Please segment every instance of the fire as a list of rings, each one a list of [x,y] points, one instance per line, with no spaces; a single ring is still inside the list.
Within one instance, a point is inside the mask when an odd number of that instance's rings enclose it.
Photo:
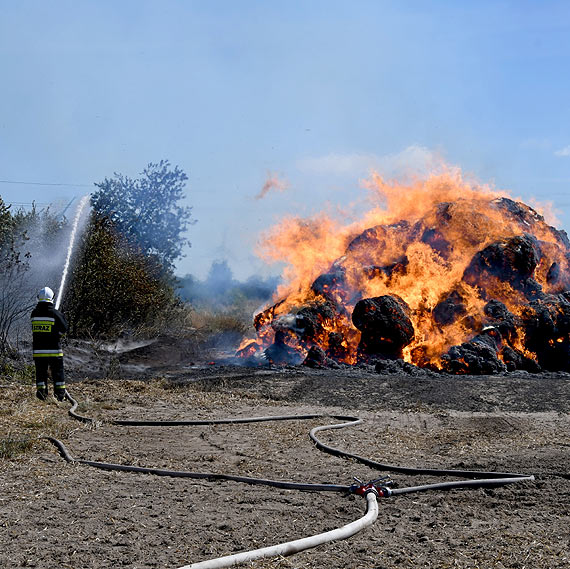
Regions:
[[[271,306],[254,316],[257,338],[239,352],[247,357],[263,349],[270,362],[302,360],[311,350],[323,358],[351,364],[383,358],[401,358],[416,365],[460,373],[475,371],[474,357],[493,359],[498,367],[516,368],[540,361],[543,349],[567,350],[570,339],[565,323],[557,326],[551,342],[538,340],[533,322],[555,312],[561,322],[570,321],[570,299],[562,295],[570,283],[570,243],[565,233],[550,226],[537,211],[484,185],[468,182],[458,170],[450,170],[406,185],[386,181],[376,173],[365,183],[371,198],[371,207],[360,220],[345,224],[323,213],[308,219],[289,217],[265,234],[260,252],[267,261],[285,261],[284,282]]]

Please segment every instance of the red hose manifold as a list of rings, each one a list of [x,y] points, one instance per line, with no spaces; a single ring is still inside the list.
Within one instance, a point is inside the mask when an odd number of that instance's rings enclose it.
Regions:
[[[380,497],[388,497],[393,494],[391,490],[388,486],[393,483],[389,476],[385,476],[366,483],[359,479],[354,477],[357,483],[350,485],[350,492],[359,495],[364,496],[369,492],[373,492]]]

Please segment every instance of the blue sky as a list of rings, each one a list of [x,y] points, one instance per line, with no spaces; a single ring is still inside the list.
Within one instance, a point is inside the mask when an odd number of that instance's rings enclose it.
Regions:
[[[527,201],[533,198],[555,202],[560,227],[570,230],[570,2],[518,2],[248,1],[86,1],[16,2],[0,0],[0,180],[41,183],[46,185],[0,183],[0,194],[5,202],[62,204],[91,190],[90,185],[117,171],[134,177],[149,163],[166,158],[189,174],[187,201],[198,221],[188,232],[192,246],[178,265],[179,274],[205,275],[213,259],[227,258],[237,277],[273,271],[256,260],[253,250],[258,234],[286,213],[309,215],[328,201],[344,206],[360,195],[359,182],[373,166],[388,176],[426,167],[434,155]],[[255,199],[271,174],[286,184],[285,192],[270,191],[264,199]]]

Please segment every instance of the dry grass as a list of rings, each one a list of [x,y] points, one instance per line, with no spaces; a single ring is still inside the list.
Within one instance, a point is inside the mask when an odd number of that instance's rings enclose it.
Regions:
[[[45,402],[38,401],[35,396],[35,386],[22,384],[15,381],[11,383],[4,383],[0,391],[0,461],[15,459],[19,456],[35,451],[43,436],[52,436],[58,438],[65,438],[77,425],[69,419],[66,412],[62,412],[66,406],[51,399]]]
[[[196,330],[200,339],[207,346],[214,347],[218,344],[230,344],[235,348],[244,337],[255,337],[255,330],[253,324],[253,316],[259,309],[259,301],[242,299],[227,307],[195,307],[192,312],[192,325]]]
[[[206,310],[201,310],[193,313],[192,324],[198,329],[212,333],[227,332],[236,332],[245,333],[251,325],[247,322],[245,322],[241,316],[231,312],[218,312]]]
[[[30,451],[34,448],[34,439],[19,439],[10,435],[5,438],[0,439],[0,460],[11,459],[20,454],[23,454]]]
[[[58,402],[50,396],[44,403],[35,397],[35,387],[32,382],[22,383],[18,377],[4,377],[3,386],[0,390],[0,461],[12,460],[35,451],[45,435],[61,439],[67,438],[71,432],[80,428],[87,428],[68,416],[69,402]],[[151,382],[147,384],[133,381],[116,382],[106,381],[103,389],[100,382],[87,382],[85,386],[81,385],[74,386],[70,389],[76,394],[80,402],[78,413],[90,416],[97,415],[102,410],[114,409],[117,405],[116,401],[129,396],[133,398],[136,394],[147,392],[147,396],[154,397],[162,382]]]
[[[190,397],[199,416],[208,417],[224,408],[232,401],[243,398],[248,400],[248,405],[255,406],[257,397],[250,394],[239,395],[227,393],[222,389],[204,390],[202,386],[190,384],[182,386],[173,384],[162,379],[148,381],[126,380],[119,381],[107,379],[87,381],[71,385],[70,390],[79,402],[78,413],[99,420],[105,419],[111,412],[122,408],[126,405],[147,406],[158,401],[166,402],[175,417],[177,407],[184,408]],[[60,403],[51,397],[45,402],[39,401],[35,396],[35,386],[31,383],[23,384],[16,378],[6,378],[0,391],[0,464],[35,452],[45,436],[51,436],[60,439],[67,439],[70,433],[78,429],[91,428],[87,425],[83,425],[68,416],[69,403],[65,402]]]

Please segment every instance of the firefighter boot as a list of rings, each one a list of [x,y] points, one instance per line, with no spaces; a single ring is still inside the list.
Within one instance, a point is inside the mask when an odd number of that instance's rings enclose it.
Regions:
[[[46,400],[48,396],[48,389],[45,387],[38,387],[36,391],[36,397],[42,401],[46,401]]]
[[[55,389],[54,392],[54,397],[60,402],[65,400],[66,398],[66,389],[64,388],[62,389]]]

